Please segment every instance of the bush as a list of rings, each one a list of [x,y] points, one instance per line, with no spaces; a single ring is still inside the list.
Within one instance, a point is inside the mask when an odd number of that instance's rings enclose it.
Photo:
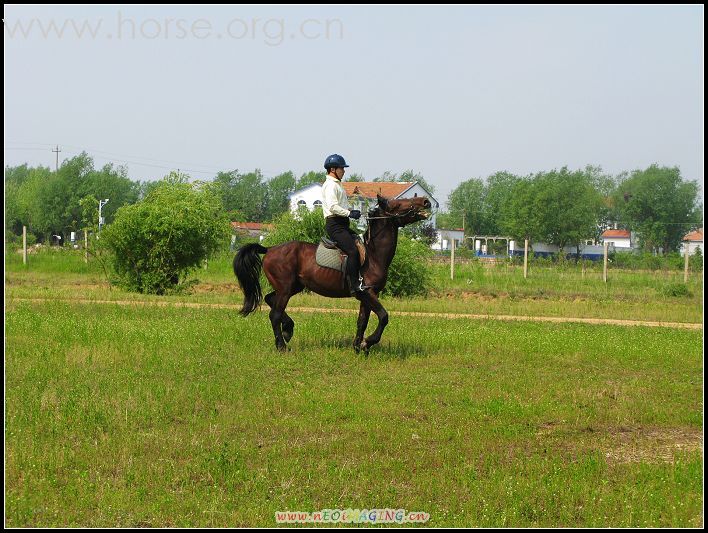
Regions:
[[[200,266],[204,260],[225,244],[231,232],[228,221],[222,210],[221,202],[206,184],[189,184],[180,176],[173,174],[164,180],[139,203],[125,206],[117,211],[114,222],[103,230],[101,237],[102,242],[111,252],[111,264],[114,277],[111,281],[128,290],[144,293],[162,294],[178,288],[180,279],[185,277],[188,272]]]
[[[701,249],[697,248],[693,255],[689,256],[689,266],[693,271],[698,272],[702,271],[703,267],[703,261]]]
[[[433,251],[423,243],[411,239],[399,233],[396,252],[390,266],[386,285],[383,293],[398,297],[425,295],[430,290],[431,276],[428,259],[433,256]]]
[[[660,293],[665,296],[672,297],[692,297],[692,293],[688,289],[686,285],[682,283],[675,283],[664,286],[660,291]]]
[[[322,237],[326,235],[325,230],[325,220],[321,209],[317,209],[310,211],[305,208],[299,209],[296,215],[289,211],[284,213],[273,222],[274,228],[266,237],[263,242],[264,246],[269,247],[291,241],[302,241],[317,244]]]

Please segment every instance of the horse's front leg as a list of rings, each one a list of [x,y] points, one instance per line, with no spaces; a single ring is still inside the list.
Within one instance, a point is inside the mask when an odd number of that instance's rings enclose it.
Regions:
[[[360,301],[360,307],[359,314],[357,322],[357,331],[356,336],[354,340],[354,347],[356,352],[359,353],[361,345],[368,323],[371,311],[371,309],[368,304],[363,301]]]
[[[381,304],[377,296],[370,289],[361,299],[362,303],[367,302],[371,310],[377,315],[378,321],[378,325],[373,334],[368,337],[361,343],[360,348],[368,353],[370,347],[380,342],[383,331],[388,322],[388,313]]]

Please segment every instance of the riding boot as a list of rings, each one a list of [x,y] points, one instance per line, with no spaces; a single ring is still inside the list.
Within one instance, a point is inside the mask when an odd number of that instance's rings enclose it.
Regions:
[[[349,286],[350,294],[355,295],[353,294],[364,292],[367,287],[363,285],[363,279],[360,278],[359,271],[359,262],[358,257],[353,258],[348,255],[347,264],[347,278]]]

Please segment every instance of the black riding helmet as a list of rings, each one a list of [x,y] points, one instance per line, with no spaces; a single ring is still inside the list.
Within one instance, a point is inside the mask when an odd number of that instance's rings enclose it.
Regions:
[[[330,168],[344,168],[348,167],[345,160],[341,155],[337,154],[332,154],[326,158],[324,163],[324,167],[328,172]]]

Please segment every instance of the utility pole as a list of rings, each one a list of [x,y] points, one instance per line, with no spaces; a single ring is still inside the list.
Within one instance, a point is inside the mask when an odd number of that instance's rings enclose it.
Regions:
[[[100,200],[99,203],[99,223],[98,230],[99,234],[100,234],[102,226],[104,225],[104,219],[102,216],[102,208],[109,202],[109,198],[104,200]]]
[[[58,159],[59,153],[62,151],[58,148],[58,144],[56,147],[57,148],[51,151],[55,153],[56,153],[56,158],[55,171],[58,172]]]

